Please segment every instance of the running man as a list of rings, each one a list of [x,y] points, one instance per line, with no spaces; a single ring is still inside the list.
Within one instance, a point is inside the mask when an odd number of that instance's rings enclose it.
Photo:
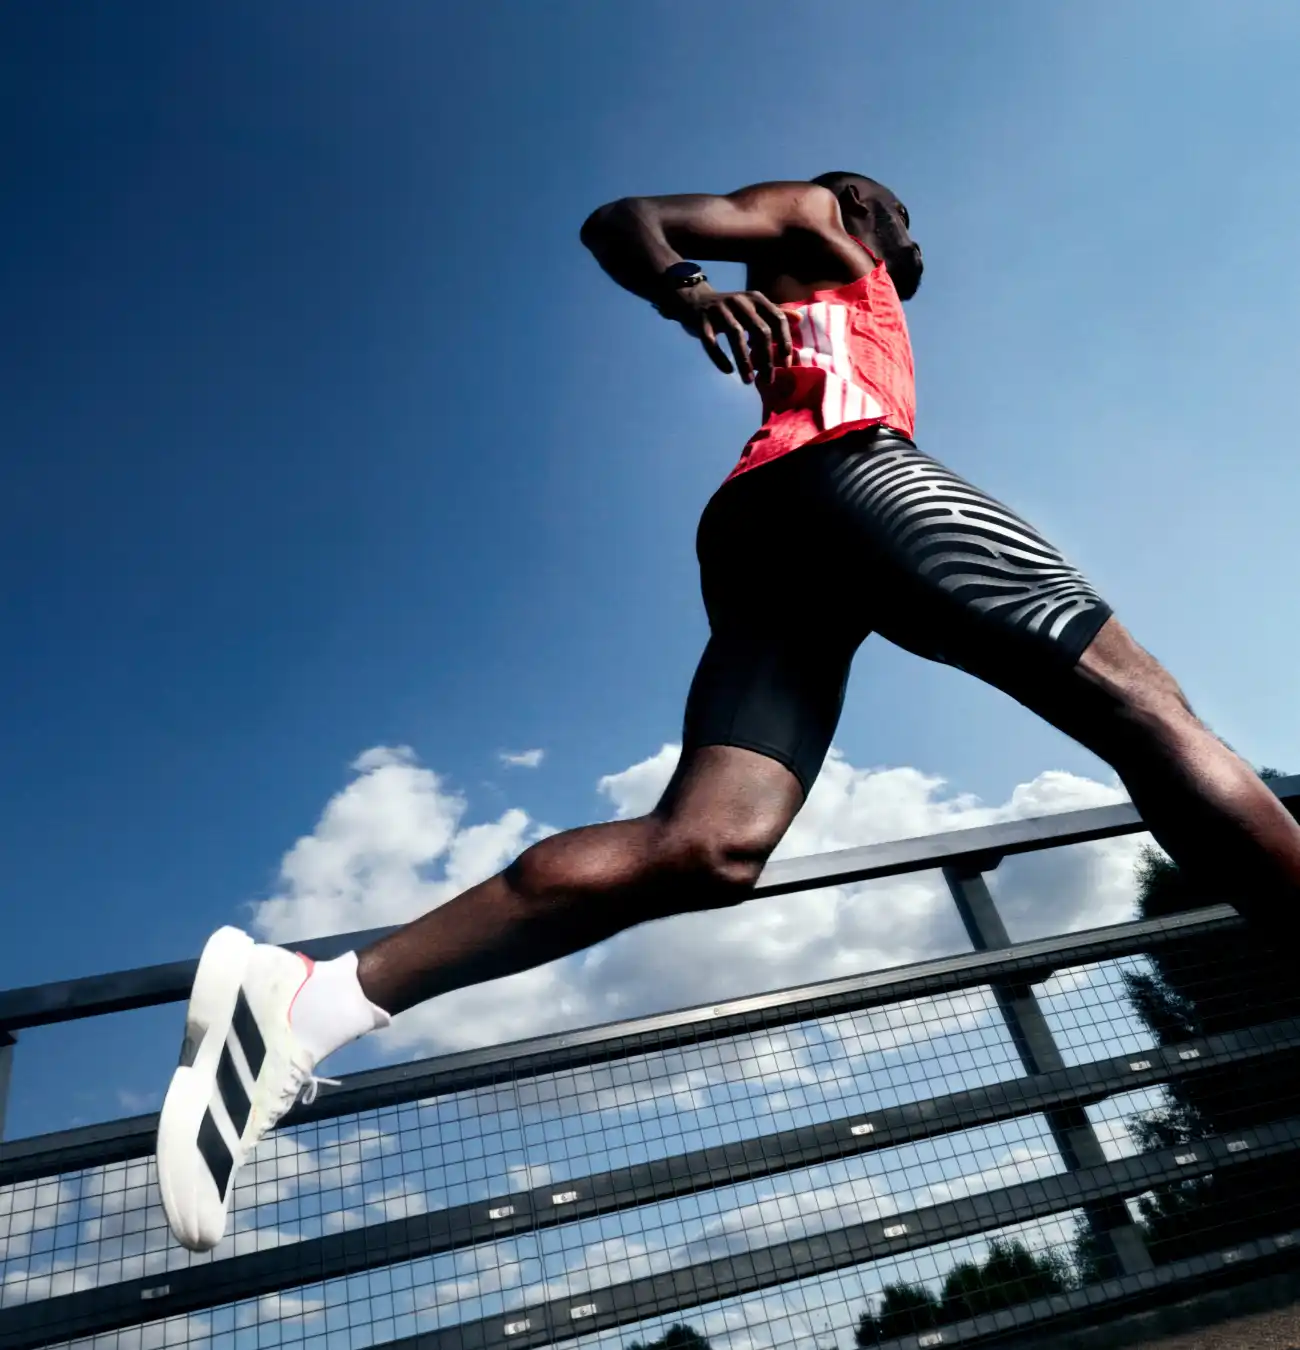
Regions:
[[[697,338],[716,367],[758,387],[766,418],[705,510],[696,540],[711,635],[687,698],[681,761],[662,799],[648,816],[576,829],[533,844],[509,868],[366,949],[320,963],[224,927],[206,943],[188,1009],[184,1048],[161,1114],[156,1155],[170,1228],[187,1248],[206,1251],[223,1237],[234,1172],[295,1101],[316,1095],[315,1067],[337,1049],[430,997],[566,957],[641,922],[743,903],[818,776],[835,731],[854,652],[872,632],[917,654],[961,668],[998,687],[1112,764],[1156,837],[1183,869],[1227,891],[1254,924],[1289,924],[1300,875],[1300,828],[1256,774],[1197,720],[1172,677],[1134,641],[1083,576],[1019,516],[943,467],[914,445],[913,360],[901,303],[916,294],[923,268],[904,205],[879,182],[840,172],[810,182],[763,183],[728,195],[624,199],[595,211],[580,236],[611,278]],[[722,294],[710,286],[697,259],[745,263],[748,290]]]

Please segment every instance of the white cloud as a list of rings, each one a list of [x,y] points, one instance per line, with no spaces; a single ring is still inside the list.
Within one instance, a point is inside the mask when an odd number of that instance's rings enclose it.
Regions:
[[[433,771],[419,764],[410,748],[377,747],[362,754],[351,767],[357,776],[330,800],[312,833],[299,839],[281,861],[279,894],[254,906],[253,928],[264,939],[277,942],[406,922],[494,873],[535,840],[550,832],[519,809],[508,809],[497,820],[462,828],[467,803]],[[441,875],[428,875],[436,865]]]
[[[1055,1148],[1043,1145],[1033,1146],[1021,1144],[1008,1148],[989,1168],[927,1185],[916,1198],[916,1207],[928,1207],[1049,1176],[1061,1172],[1061,1157]]]
[[[536,768],[540,766],[545,756],[545,750],[536,748],[516,753],[502,752],[499,756],[500,762],[508,767]]]
[[[758,900],[731,909],[679,917],[629,930],[595,950],[487,985],[458,991],[402,1015],[383,1036],[389,1053],[460,1049],[885,967],[966,949],[968,943],[940,874],[933,872]],[[408,749],[377,747],[356,759],[353,778],[327,805],[316,827],[285,854],[279,893],[255,907],[254,927],[263,938],[278,941],[407,921],[499,870],[532,842],[554,831],[515,807],[486,823],[465,826],[468,803]],[[1059,771],[1046,771],[997,804],[952,791],[943,779],[908,768],[857,768],[833,750],[814,791],[774,856],[791,857],[1123,801],[1121,788]],[[1140,840],[1131,836],[1009,860],[991,881],[999,903],[1016,938],[1120,921],[1133,912],[1133,867]],[[654,805],[677,764],[679,747],[665,744],[654,756],[600,779],[597,786],[618,819],[642,814]]]
[[[240,1328],[245,1328],[270,1324],[282,1329],[288,1327],[300,1327],[306,1323],[317,1319],[326,1307],[324,1298],[318,1295],[306,1296],[298,1291],[266,1294],[239,1307],[237,1321]],[[168,1343],[174,1345],[181,1343],[173,1340]]]
[[[597,790],[612,802],[615,808],[615,819],[625,819],[645,814],[655,806],[671,778],[680,757],[680,746],[665,744],[656,754],[618,773],[603,776],[598,781]]]
[[[158,1091],[146,1092],[138,1092],[123,1088],[117,1091],[117,1098],[120,1109],[129,1115],[141,1114],[158,1109],[161,1104],[161,1095]]]

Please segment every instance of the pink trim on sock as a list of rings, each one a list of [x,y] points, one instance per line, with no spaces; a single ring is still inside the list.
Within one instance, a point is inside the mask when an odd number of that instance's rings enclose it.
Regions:
[[[294,1007],[298,996],[313,973],[315,964],[314,960],[301,952],[294,953],[306,965],[306,975],[292,999],[287,1014],[287,1019],[291,1026]]]

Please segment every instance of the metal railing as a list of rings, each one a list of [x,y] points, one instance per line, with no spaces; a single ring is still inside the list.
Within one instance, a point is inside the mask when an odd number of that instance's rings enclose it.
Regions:
[[[537,1271],[442,1303],[389,1318],[348,1333],[348,1344],[424,1350],[489,1350],[616,1337],[678,1315],[892,1261],[896,1271],[923,1254],[1073,1214],[1087,1238],[1092,1277],[1043,1295],[878,1342],[902,1350],[990,1341],[1289,1263],[1300,1235],[1288,1227],[1156,1262],[1132,1203],[1163,1188],[1186,1189],[1293,1154],[1300,1144],[1300,1118],[1284,1118],[1119,1157],[1097,1128],[1096,1105],[1300,1051],[1300,1016],[1265,1019],[1244,1027],[1069,1063],[1037,987],[1059,973],[1168,952],[1236,933],[1242,922],[1228,905],[1013,945],[984,879],[1007,856],[1141,832],[1135,808],[1117,805],[770,864],[757,887],[759,897],[941,868],[975,951],[909,966],[353,1074],[284,1121],[281,1136],[365,1115],[358,1144],[387,1131],[409,1152],[432,1104],[452,1103],[552,1098],[554,1111],[535,1115],[534,1159],[548,1157],[540,1132],[580,1134],[578,1107],[599,1069],[612,1084],[682,1077],[668,1062],[713,1047],[713,1065],[761,1060],[757,1042],[850,1021],[858,1038],[882,1016],[942,1040],[954,999],[999,1023],[1005,1044],[967,1087],[863,1108],[858,1095],[827,1092],[808,1123],[791,1107],[786,1128],[762,1129],[758,1118],[711,1124],[698,1146],[671,1151],[603,1140],[602,1167],[548,1173],[543,1184],[508,1185],[507,1153],[460,1187],[461,1202],[392,1217],[342,1216],[334,1226],[296,1220],[303,1235],[212,1259],[188,1259],[159,1238],[157,1215],[139,1220],[140,1251],[114,1265],[78,1253],[104,1238],[71,1233],[39,1281],[29,1252],[0,1281],[0,1350],[23,1350],[163,1323],[155,1344],[202,1338],[185,1317],[377,1273],[480,1252],[510,1253],[554,1230],[597,1231],[608,1249],[614,1216],[675,1214],[688,1198],[709,1195],[736,1213],[759,1180],[793,1185],[836,1168],[872,1168],[928,1141],[960,1141],[1009,1122],[1042,1121],[1054,1155],[1049,1172],[917,1204],[835,1209],[829,1222],[773,1236],[764,1229],[728,1230],[727,1250],[674,1251],[670,1259],[613,1262],[624,1274],[561,1295]],[[145,1115],[0,1144],[0,1193],[33,1197],[24,1235],[48,1229],[73,1228],[67,1195],[113,1174],[128,1197],[143,1186],[136,1169],[152,1154],[156,1116]],[[0,993],[0,1120],[18,1034],[29,1028],[185,999],[196,964],[186,961]],[[380,930],[298,943],[316,958],[337,954],[377,937]],[[847,1083],[870,1056],[839,1036],[837,1070]],[[1300,776],[1270,784],[1283,800],[1300,803]],[[436,1190],[424,1160],[421,1182],[406,1197]],[[41,1202],[41,1185],[65,1188]]]

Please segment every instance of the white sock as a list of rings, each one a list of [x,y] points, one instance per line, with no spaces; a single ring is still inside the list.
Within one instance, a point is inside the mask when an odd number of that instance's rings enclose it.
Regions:
[[[357,973],[358,959],[354,951],[332,960],[315,963],[309,976],[296,995],[291,1009],[290,1018],[294,1033],[318,1063],[344,1045],[372,1031],[389,1025],[391,1018],[389,1014],[369,1001],[361,989]]]

